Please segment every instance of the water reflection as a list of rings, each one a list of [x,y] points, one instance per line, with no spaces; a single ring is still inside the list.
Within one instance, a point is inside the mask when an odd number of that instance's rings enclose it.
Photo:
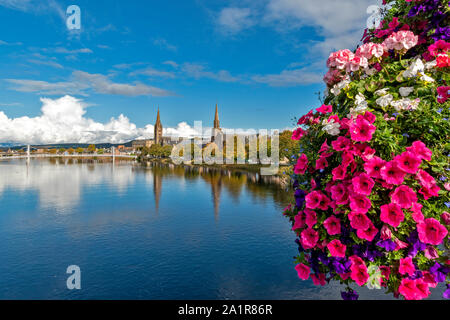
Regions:
[[[138,174],[146,175],[145,181],[152,187],[156,214],[159,212],[160,200],[164,191],[164,180],[175,179],[182,185],[186,181],[190,183],[200,180],[210,187],[215,219],[219,219],[221,199],[224,189],[233,203],[238,204],[243,191],[248,192],[252,198],[264,201],[272,201],[281,207],[290,201],[290,193],[280,188],[273,177],[264,177],[254,173],[242,172],[212,168],[181,166],[176,166],[168,164],[152,163],[146,167],[131,161],[123,160],[116,160],[114,164],[105,159],[100,160],[82,159],[47,158],[46,159],[0,161],[0,198],[5,190],[10,189],[16,192],[23,193],[30,190],[37,191],[41,208],[54,208],[61,213],[68,213],[81,202],[83,190],[88,187],[101,186],[115,191],[118,196],[125,195],[130,185],[134,184]]]

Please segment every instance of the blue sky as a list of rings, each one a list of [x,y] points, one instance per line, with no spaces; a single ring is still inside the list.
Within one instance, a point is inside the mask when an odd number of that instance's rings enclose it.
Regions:
[[[0,0],[0,126],[0,142],[42,142],[41,131],[52,131],[47,140],[105,140],[116,141],[150,135],[159,105],[164,127],[180,130],[193,126],[194,121],[202,120],[205,126],[212,126],[215,102],[219,104],[221,125],[226,128],[267,129],[292,127],[292,117],[301,115],[319,103],[315,93],[325,88],[321,80],[325,71],[325,61],[330,51],[348,47],[353,50],[360,38],[368,17],[366,10],[376,0],[264,0],[254,1],[184,0],[151,1],[129,0],[80,0],[76,1],[36,0]],[[66,28],[66,8],[73,3],[81,8],[81,28],[78,32]],[[97,130],[104,132],[99,135],[85,135],[79,132],[69,135],[57,131],[68,131],[63,124],[73,120],[74,126],[90,132]],[[66,94],[77,100],[61,100]],[[114,136],[116,130],[123,130],[122,134]]]

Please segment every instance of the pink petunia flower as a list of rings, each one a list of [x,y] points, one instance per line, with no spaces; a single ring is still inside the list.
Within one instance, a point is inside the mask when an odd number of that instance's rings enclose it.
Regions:
[[[415,192],[409,187],[405,185],[402,185],[398,187],[391,193],[391,199],[392,203],[398,204],[401,208],[410,208],[413,204],[417,202],[417,196]]]
[[[439,255],[436,249],[432,246],[429,245],[425,248],[424,253],[424,254],[427,259],[431,259],[431,260],[439,258]]]
[[[322,194],[320,191],[312,191],[305,197],[306,203],[306,208],[312,209],[316,209],[319,205],[323,195]]]
[[[428,161],[430,161],[431,160],[432,152],[430,149],[428,149],[424,143],[420,141],[416,141],[414,142],[413,142],[411,147],[407,147],[406,150],[416,155],[421,159]]]
[[[324,221],[324,223],[323,224],[329,235],[336,235],[341,233],[341,226],[340,219],[336,217],[334,215],[329,217]]]
[[[427,200],[432,197],[438,197],[439,194],[438,193],[440,189],[435,183],[431,188],[423,187],[419,190],[419,193],[423,195],[424,199]]]
[[[314,274],[311,275],[312,280],[314,285],[318,285],[323,286],[326,284],[325,274],[321,273],[320,272],[317,276]]]
[[[331,105],[327,105],[323,104],[323,105],[315,110],[319,112],[320,113],[324,113],[322,114],[331,113],[332,111],[332,107]]]
[[[404,214],[400,206],[395,203],[391,203],[389,204],[383,205],[380,207],[381,211],[380,220],[390,225],[395,228],[399,226],[400,224],[404,219]]]
[[[297,129],[293,131],[291,139],[294,140],[300,140],[306,133],[306,131],[301,128],[297,128]]]
[[[406,151],[399,155],[394,158],[396,162],[399,169],[407,173],[414,174],[417,172],[421,163],[421,159],[413,153],[408,151]]]
[[[407,258],[400,259],[399,272],[399,273],[403,275],[407,274],[411,276],[414,274],[415,270],[416,270],[411,257],[405,257]]]
[[[417,174],[416,172],[416,177],[422,187],[427,188],[433,188],[434,185],[436,185],[436,182],[434,178],[424,170],[418,170]]]
[[[348,191],[347,193],[347,188],[341,183],[342,184],[337,184],[332,186],[330,192],[331,190],[331,196],[334,201],[336,201],[336,204],[341,205],[345,204],[348,202],[349,198]]]
[[[394,241],[396,245],[395,251],[397,251],[408,247],[409,246],[408,243],[406,243],[402,241],[397,238]]]
[[[351,142],[349,139],[342,136],[339,136],[336,140],[331,143],[332,146],[334,150],[339,151],[343,151],[345,150],[350,146]]]
[[[373,133],[376,131],[376,127],[373,125],[368,121],[361,116],[362,117],[358,117],[354,123],[350,125],[350,130],[351,140],[359,142],[370,141],[372,138]]]
[[[360,213],[367,213],[368,211],[371,207],[371,200],[365,196],[356,194],[352,194],[354,195],[350,195],[350,207],[353,212]]]
[[[395,185],[399,185],[402,184],[406,173],[400,169],[396,161],[389,161],[381,168],[380,172],[381,176],[387,183]]]
[[[352,179],[353,189],[355,193],[362,195],[366,195],[366,196],[370,195],[373,187],[374,187],[375,183],[366,173],[362,173]]]
[[[343,258],[345,257],[346,247],[344,244],[342,244],[340,240],[336,239],[333,239],[327,246],[328,250],[329,250],[332,257],[339,257]]]
[[[325,169],[327,166],[328,168],[328,163],[325,157],[324,156],[320,156],[322,157],[318,157],[320,158],[316,160],[316,170]]]
[[[332,170],[333,180],[334,181],[338,180],[342,180],[345,179],[346,175],[347,167],[342,166],[344,165],[340,165],[338,166]]]
[[[413,203],[410,210],[411,210],[411,215],[414,221],[417,223],[423,222],[424,218],[424,216],[421,211],[421,210],[423,206],[419,203]]]
[[[444,224],[449,225],[450,225],[450,213],[445,211],[441,214],[441,219],[443,220]]]
[[[296,164],[294,167],[294,173],[303,175],[306,171],[308,162],[307,156],[304,154],[302,154],[298,159]]]
[[[367,216],[367,215],[363,213],[351,212],[348,214],[350,222],[351,227],[357,230],[367,230],[372,222],[371,221]]]
[[[420,300],[426,298],[430,293],[429,287],[427,283],[422,279],[415,279],[415,280],[407,278],[403,278],[399,287],[399,292],[404,296],[406,300]]]
[[[429,218],[420,223],[416,226],[419,234],[419,239],[424,243],[435,245],[438,245],[442,243],[443,239],[447,236],[448,232],[447,228],[445,226],[441,225],[439,221],[433,218]]]
[[[391,239],[392,237],[392,233],[388,225],[384,224],[381,229],[381,239],[384,240]]]
[[[364,169],[370,177],[379,179],[380,177],[381,179],[381,169],[386,163],[387,162],[378,157],[374,156],[373,158],[368,161],[364,164]]]
[[[311,228],[317,223],[317,215],[314,211],[309,209],[305,209],[304,212],[306,217],[305,220],[306,225]]]
[[[310,267],[306,266],[307,265],[300,263],[302,264],[297,264],[295,268],[298,274],[298,277],[303,280],[307,280],[309,277],[311,270],[310,272]]]
[[[449,43],[444,40],[439,40],[429,46],[428,49],[429,53],[433,56],[435,57],[441,54],[445,53],[450,50],[450,43]]]
[[[369,275],[367,271],[367,268],[364,263],[362,264],[352,264],[350,268],[351,270],[351,279],[355,281],[359,286],[363,286],[368,280],[369,279]]]
[[[306,215],[302,212],[300,211],[294,218],[294,223],[292,229],[292,230],[301,229],[305,227],[306,223]]]
[[[300,241],[301,239],[301,243],[304,249],[311,249],[315,247],[318,241],[319,237],[319,236],[318,232],[311,228],[308,228],[303,231],[302,230]]]
[[[379,230],[376,228],[372,222],[370,222],[369,226],[366,230],[358,229],[357,231],[357,235],[360,239],[364,239],[368,241],[372,241],[375,237],[377,234]]]

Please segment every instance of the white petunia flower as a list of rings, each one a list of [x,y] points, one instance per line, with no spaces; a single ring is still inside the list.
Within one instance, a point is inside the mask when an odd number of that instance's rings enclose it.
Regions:
[[[388,88],[382,88],[384,89],[380,89],[376,91],[375,90],[375,94],[379,96],[383,96],[387,94]]]
[[[399,92],[402,97],[406,97],[408,96],[414,91],[414,87],[401,87],[399,90]]]
[[[414,60],[408,68],[403,72],[403,76],[407,78],[409,78],[417,76],[418,73],[424,73],[424,65],[421,59],[419,58],[415,60]]]
[[[339,127],[340,129],[340,125],[339,123],[335,123],[334,119],[332,119],[329,121],[328,122],[325,118],[322,122],[322,124],[325,126],[321,129],[327,132],[329,134],[333,136],[339,135],[340,132]]]
[[[369,274],[369,278],[366,284],[367,288],[372,290],[373,289],[381,289],[381,284],[380,284],[382,277],[381,271],[378,266],[373,265],[369,265],[369,267],[367,269],[367,273]]]
[[[384,107],[388,106],[392,101],[393,100],[393,96],[391,94],[387,94],[377,99],[376,102],[379,106]]]
[[[437,63],[437,60],[433,60],[433,61],[426,62],[424,66],[426,70],[432,69],[432,68],[436,67]]]

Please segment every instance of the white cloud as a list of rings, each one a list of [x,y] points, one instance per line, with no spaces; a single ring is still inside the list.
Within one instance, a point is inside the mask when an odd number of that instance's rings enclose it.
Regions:
[[[12,43],[1,40],[0,41],[0,45],[7,46],[18,46],[22,45],[22,42],[16,42]]]
[[[149,67],[144,69],[139,69],[134,71],[129,74],[131,76],[140,75],[144,75],[152,77],[169,78],[175,78],[175,74],[171,72],[168,72],[154,69],[154,68]]]
[[[112,82],[107,76],[100,74],[92,74],[82,71],[76,71],[72,72],[71,81],[57,82],[52,83],[38,80],[18,79],[6,79],[7,82],[17,85],[9,89],[21,92],[34,92],[39,94],[54,95],[63,95],[67,94],[88,96],[87,90],[92,90],[97,93],[104,94],[131,96],[140,96],[144,95],[161,96],[169,96],[174,94],[163,89],[143,84],[138,82],[133,84],[119,83]]]
[[[36,117],[30,117],[8,118],[4,112],[0,110],[0,142],[4,143],[9,142],[13,143],[34,144],[67,143],[122,143],[137,139],[153,138],[154,125],[148,124],[143,128],[139,128],[126,117],[122,114],[117,118],[111,118],[109,122],[105,123],[96,122],[92,119],[86,117],[86,109],[87,105],[81,100],[68,95],[57,99],[41,98],[42,106],[40,115]],[[195,135],[195,130],[186,123],[181,121],[176,128],[164,128],[164,134],[185,137]]]
[[[324,40],[317,43],[312,49],[312,51],[320,50],[322,54],[327,55],[331,50],[342,49],[346,47],[354,48],[361,37],[363,29],[366,27],[366,22],[369,16],[366,11],[369,5],[378,4],[382,1],[376,0],[360,0],[356,1],[352,0],[322,0],[318,1],[302,0],[269,0],[263,19],[265,23],[273,23],[279,31],[285,31],[308,26],[314,27],[318,34],[322,36]]]
[[[48,66],[60,69],[63,69],[63,66],[60,64],[54,61],[48,60],[29,59],[28,59],[27,61],[34,64]]]
[[[197,79],[203,78],[207,78],[223,82],[234,82],[239,81],[239,78],[231,75],[228,70],[221,70],[217,72],[208,71],[204,65],[196,63],[184,63],[181,68],[184,73],[188,76]]]
[[[284,70],[278,74],[256,75],[252,77],[252,80],[259,83],[264,83],[270,86],[275,87],[284,87],[302,85],[306,85],[316,83],[320,83],[322,80],[322,76],[318,73],[309,71],[303,68],[304,69]]]
[[[251,14],[251,10],[248,8],[243,8],[229,7],[221,10],[219,14],[217,22],[221,32],[232,34],[237,33],[254,25],[255,22]]]
[[[177,51],[177,47],[176,46],[171,44],[165,39],[160,38],[158,39],[153,40],[153,43],[154,45],[159,47],[160,48],[171,51]]]

